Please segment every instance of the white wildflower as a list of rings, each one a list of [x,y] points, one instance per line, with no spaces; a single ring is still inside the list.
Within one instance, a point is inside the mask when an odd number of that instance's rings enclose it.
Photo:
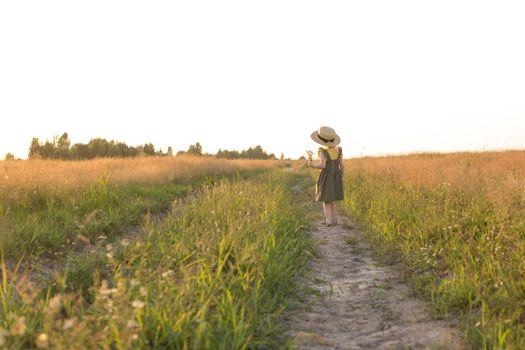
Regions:
[[[130,285],[132,288],[138,286],[140,284],[138,280],[136,279],[131,279],[130,281]]]
[[[134,320],[128,320],[127,323],[127,327],[130,328],[135,328],[139,327],[139,324]]]
[[[140,300],[137,299],[132,302],[133,309],[134,308],[139,309],[143,307],[144,307],[145,303]]]
[[[164,278],[169,278],[174,276],[175,274],[176,273],[172,270],[168,270],[164,272],[160,275]]]
[[[62,305],[62,299],[60,294],[58,294],[49,300],[48,306],[48,310],[51,312],[58,312],[60,309]]]
[[[72,317],[74,318],[66,319],[64,322],[63,329],[65,330],[69,329],[73,327],[76,321],[76,317]]]

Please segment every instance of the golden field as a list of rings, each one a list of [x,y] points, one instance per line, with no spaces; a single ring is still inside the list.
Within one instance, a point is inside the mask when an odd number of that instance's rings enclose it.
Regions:
[[[76,191],[104,178],[112,185],[117,184],[121,185],[146,183],[169,183],[189,181],[205,176],[210,176],[230,173],[238,171],[268,168],[277,165],[277,161],[255,160],[229,160],[206,157],[196,157],[184,155],[175,157],[158,157],[126,158],[122,159],[112,158],[78,161],[42,160],[14,161],[0,161],[0,198],[4,201],[22,200],[25,195],[37,192],[50,193]]]
[[[110,158],[85,161],[59,161],[49,160],[5,161],[0,163],[0,248],[5,256],[15,258],[24,254],[54,256],[70,248],[78,234],[93,240],[97,236],[118,237],[128,226],[141,223],[146,212],[158,212],[169,208],[171,201],[207,183],[212,184],[221,177],[275,167],[279,162],[255,160],[226,160],[207,157],[177,156],[116,159]]]
[[[232,173],[236,176],[213,176],[212,172],[273,166],[267,162],[220,162],[187,158],[168,163],[181,167],[193,165],[185,174],[190,177],[203,170],[201,178],[187,184],[130,184],[115,187],[99,181],[79,191],[17,207],[0,216],[2,250],[22,259],[31,258],[31,264],[20,265],[1,262],[2,281],[0,288],[0,348],[17,349],[240,349],[270,349],[282,347],[285,342],[283,316],[284,308],[297,293],[296,279],[304,273],[307,258],[313,254],[311,242],[305,228],[310,213],[292,189],[308,175],[278,169]],[[156,174],[146,167],[142,169],[142,177],[121,173],[123,181],[166,180],[175,169],[163,166],[157,161],[127,162],[133,164],[158,165]],[[163,220],[156,223],[144,211],[165,210]],[[94,179],[106,169],[107,161],[99,161],[92,172]],[[36,284],[31,276],[46,274],[46,279]],[[54,185],[60,185],[60,179],[53,179]],[[69,174],[61,170],[62,180]],[[134,167],[124,167],[131,173]],[[41,251],[47,257],[40,260]],[[65,168],[68,164],[56,163]],[[50,252],[60,253],[51,257]]]
[[[439,154],[420,154],[405,156],[354,159],[346,162],[344,211],[368,227],[370,238],[387,261],[403,261],[410,281],[416,290],[431,300],[441,314],[457,314],[462,322],[466,337],[473,348],[488,349],[498,348],[525,349],[525,219],[525,152],[521,151]]]

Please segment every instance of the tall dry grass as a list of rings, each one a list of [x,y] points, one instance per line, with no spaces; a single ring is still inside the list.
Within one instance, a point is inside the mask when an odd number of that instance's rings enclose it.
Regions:
[[[107,245],[103,251],[87,252],[69,266],[66,273],[57,275],[49,290],[40,291],[20,273],[1,264],[3,279],[0,285],[0,348],[17,349],[176,349],[271,349],[286,348],[283,318],[283,311],[290,306],[290,299],[298,296],[297,279],[304,271],[308,257],[312,255],[312,243],[305,231],[305,222],[311,212],[291,189],[306,175],[276,170],[247,178],[223,179],[214,186],[206,186],[198,195],[189,197],[184,204],[175,204],[172,212],[160,225],[146,224],[143,234],[134,241],[122,241]]]
[[[396,157],[354,159],[347,162],[348,170],[345,177],[345,210],[369,228],[370,237],[386,259],[399,258],[405,262],[413,285],[432,300],[439,311],[445,313],[454,312],[464,317],[467,338],[474,348],[489,349],[496,348],[525,349],[525,208],[525,151],[502,152],[439,154],[424,154]]]
[[[174,158],[170,157],[123,159],[102,159],[76,162],[43,160],[21,161],[7,161],[0,163],[0,250],[6,257],[17,258],[24,255],[35,256],[44,255],[54,257],[72,249],[78,234],[93,240],[102,235],[112,239],[119,236],[131,225],[141,224],[146,212],[156,212],[168,208],[172,200],[203,184],[211,184],[219,177],[272,167],[279,163],[270,161],[244,160],[234,161],[203,157],[182,156]]]
[[[11,202],[20,200],[29,194],[43,194],[62,193],[70,191],[77,191],[103,178],[107,179],[110,185],[143,184],[158,184],[188,181],[210,175],[219,175],[242,170],[250,170],[274,167],[278,162],[255,160],[229,160],[206,157],[178,156],[176,157],[160,157],[126,158],[122,159],[110,158],[80,161],[39,160],[17,161],[0,161],[0,201]]]

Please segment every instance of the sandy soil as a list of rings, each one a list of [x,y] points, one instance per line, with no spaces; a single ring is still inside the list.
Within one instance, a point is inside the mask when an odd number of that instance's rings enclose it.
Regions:
[[[369,246],[364,242],[361,230],[352,222],[344,217],[338,226],[326,227],[319,218],[312,232],[320,256],[312,258],[310,276],[303,282],[310,292],[304,295],[301,302],[286,317],[295,349],[463,349],[460,333],[444,321],[433,318],[429,312],[426,304],[413,296],[407,286],[403,284],[399,271],[390,266],[379,265],[371,256]]]

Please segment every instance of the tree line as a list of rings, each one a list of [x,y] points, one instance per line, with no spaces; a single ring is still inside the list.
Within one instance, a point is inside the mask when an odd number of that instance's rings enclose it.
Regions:
[[[83,160],[106,157],[122,158],[129,157],[167,155],[172,152],[170,147],[166,155],[160,150],[156,150],[152,143],[136,146],[129,146],[123,142],[111,141],[101,138],[92,139],[86,144],[80,143],[76,143],[72,145],[67,132],[61,136],[41,143],[38,138],[34,137],[30,143],[28,159],[50,159],[73,160]]]
[[[263,150],[259,144],[258,146],[248,148],[247,150],[242,150],[241,152],[234,150],[233,151],[227,150],[223,150],[219,149],[216,155],[217,158],[236,159],[258,159],[269,160],[269,159],[273,160],[277,159],[273,153],[269,154]],[[283,158],[284,156],[280,157]]]
[[[273,153],[269,154],[259,145],[241,151],[233,150],[223,150],[219,149],[215,155],[211,154],[206,154],[202,152],[202,145],[198,142],[194,145],[190,145],[187,151],[178,151],[176,155],[187,154],[199,156],[213,156],[217,158],[234,159],[254,159],[269,160],[273,160],[277,159]]]
[[[91,139],[87,144],[79,143],[71,144],[67,131],[61,136],[42,142],[36,137],[33,138],[29,148],[28,159],[48,159],[71,160],[86,160],[98,158],[120,158],[133,157],[156,156],[173,156],[173,150],[169,146],[165,154],[160,148],[158,151],[152,143],[148,143],[137,146],[130,146],[123,142],[111,141],[101,138],[97,138]],[[251,159],[276,160],[274,153],[268,154],[260,145],[240,151],[234,150],[219,150],[215,155],[206,153],[203,153],[202,145],[198,142],[190,146],[186,151],[178,151],[177,155],[187,154],[197,156],[213,156],[217,158],[236,159]],[[9,160],[13,160],[14,156],[9,152],[4,159]]]

